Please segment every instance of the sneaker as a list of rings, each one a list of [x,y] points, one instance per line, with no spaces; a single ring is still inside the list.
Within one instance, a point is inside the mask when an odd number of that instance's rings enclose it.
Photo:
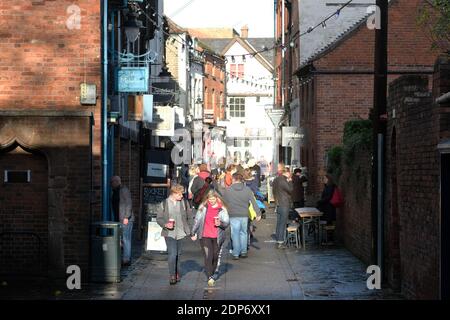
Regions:
[[[213,286],[215,285],[215,281],[213,277],[210,277],[208,280],[208,286],[212,287]]]
[[[233,256],[233,260],[239,260],[239,256]]]
[[[248,256],[246,252],[245,253],[241,253],[240,257],[243,258],[247,258]]]
[[[170,285],[175,285],[177,282],[176,276],[171,276],[169,281]]]
[[[283,244],[279,244],[277,248],[280,249],[286,249],[287,247],[287,246]]]

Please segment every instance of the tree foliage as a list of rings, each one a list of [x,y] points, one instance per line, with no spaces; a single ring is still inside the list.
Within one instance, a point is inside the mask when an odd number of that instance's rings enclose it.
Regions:
[[[424,0],[424,3],[419,7],[418,24],[427,29],[433,44],[433,48],[437,48],[445,53],[450,54],[450,0]]]

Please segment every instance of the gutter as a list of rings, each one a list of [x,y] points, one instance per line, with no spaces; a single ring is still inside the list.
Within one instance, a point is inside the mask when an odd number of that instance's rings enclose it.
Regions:
[[[101,22],[102,58],[102,88],[101,101],[102,105],[101,116],[101,147],[102,169],[102,220],[107,222],[108,218],[108,153],[107,115],[108,73],[107,39],[108,13],[108,0],[102,0],[101,5],[101,11],[102,17]]]

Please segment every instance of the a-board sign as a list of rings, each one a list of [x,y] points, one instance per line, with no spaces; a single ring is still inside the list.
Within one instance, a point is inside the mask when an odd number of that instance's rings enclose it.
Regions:
[[[168,188],[166,187],[160,187],[144,186],[143,192],[144,204],[156,204],[160,203],[168,197]]]

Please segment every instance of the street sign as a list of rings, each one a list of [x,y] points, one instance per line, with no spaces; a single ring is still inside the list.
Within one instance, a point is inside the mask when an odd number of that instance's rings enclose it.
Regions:
[[[275,127],[279,127],[278,126],[285,112],[283,109],[273,109],[268,111],[267,112],[267,113],[270,119]]]

